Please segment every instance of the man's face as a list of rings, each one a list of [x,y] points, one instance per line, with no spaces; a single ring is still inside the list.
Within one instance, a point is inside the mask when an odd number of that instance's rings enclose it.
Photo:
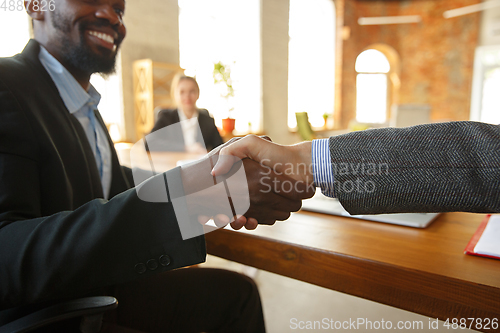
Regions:
[[[50,44],[55,47],[57,53],[56,57],[67,67],[76,69],[89,74],[98,72],[107,74],[114,73],[117,51],[126,34],[126,30],[123,21],[125,6],[125,0],[58,0],[47,24],[51,26],[46,28]],[[54,53],[54,47],[50,50]]]

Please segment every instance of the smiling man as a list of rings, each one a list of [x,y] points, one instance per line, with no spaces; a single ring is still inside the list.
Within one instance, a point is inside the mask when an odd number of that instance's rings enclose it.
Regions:
[[[125,10],[125,1],[116,1],[100,8],[91,3],[99,4],[103,1],[57,1],[53,12],[31,11],[30,14],[35,21],[36,40],[66,68],[83,87],[88,86],[89,75],[96,72],[110,74],[114,72],[117,52],[119,47],[126,35],[126,29],[123,23],[123,17]],[[27,2],[29,11],[33,6],[33,2]],[[47,24],[39,24],[40,21]]]
[[[145,332],[265,332],[259,294],[252,280],[236,273],[212,269],[174,269],[203,262],[206,254],[203,235],[182,241],[172,203],[153,203],[141,201],[126,179],[97,108],[100,96],[88,81],[92,73],[112,73],[119,47],[126,34],[123,18],[125,7],[124,0],[55,0],[55,11],[43,11],[31,1],[25,1],[26,10],[33,19],[35,39],[30,41],[22,53],[0,61],[0,326],[29,311],[66,299],[91,295],[111,294],[117,297],[120,305],[107,319],[108,327],[120,327]],[[272,193],[273,197],[256,198],[260,204],[248,220],[273,222],[288,217],[290,211],[300,209],[300,198],[286,198]],[[186,178],[177,167],[161,175],[169,184]],[[72,332],[74,323],[65,323],[70,327],[49,330],[53,332]],[[260,170],[257,163],[252,162],[257,176]],[[253,185],[249,183],[251,198]]]

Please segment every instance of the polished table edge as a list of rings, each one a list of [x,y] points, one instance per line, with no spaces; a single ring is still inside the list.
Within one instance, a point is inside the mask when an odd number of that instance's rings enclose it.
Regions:
[[[330,289],[442,320],[457,318],[467,318],[500,319],[500,288],[498,287],[446,276],[440,274],[404,267],[389,263],[333,251],[329,251],[249,233],[242,233],[223,229],[206,234],[207,247],[208,253],[223,258]],[[166,170],[176,166],[176,160],[195,158],[186,154],[159,153],[155,158]],[[500,330],[483,329],[482,332],[492,332]],[[130,155],[123,151],[125,158],[130,159]],[[478,260],[492,260],[490,259],[478,258]]]
[[[261,236],[221,229],[206,234],[207,250],[209,254],[330,289],[442,320],[457,318],[500,318],[500,288],[470,282],[433,273],[416,270],[374,260],[355,257],[350,255],[286,242]],[[490,328],[484,332],[493,332]]]

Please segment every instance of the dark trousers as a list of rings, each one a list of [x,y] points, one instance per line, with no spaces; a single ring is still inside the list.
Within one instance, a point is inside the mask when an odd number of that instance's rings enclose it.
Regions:
[[[115,296],[118,300],[119,305],[117,309],[112,311],[106,315],[103,332],[121,332],[117,326],[147,333],[164,332],[172,333],[177,332],[187,333],[192,332],[249,332],[254,333],[265,332],[264,322],[260,297],[256,286],[252,279],[238,273],[225,270],[204,268],[188,268],[158,274],[149,278],[135,281],[116,287]]]

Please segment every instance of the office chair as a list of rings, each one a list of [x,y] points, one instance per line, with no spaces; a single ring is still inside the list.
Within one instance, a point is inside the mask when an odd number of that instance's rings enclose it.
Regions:
[[[307,112],[297,112],[296,114],[295,112],[297,123],[297,131],[299,135],[303,141],[310,141],[314,139],[315,138],[315,134],[309,122]]]
[[[118,302],[114,297],[104,296],[97,296],[77,299],[57,304],[40,310],[15,320],[0,327],[0,333],[20,333],[29,332],[43,327],[50,324],[77,317],[82,317],[79,330],[83,333],[96,333],[101,330],[102,320],[104,312],[110,310],[114,309],[118,306]]]

